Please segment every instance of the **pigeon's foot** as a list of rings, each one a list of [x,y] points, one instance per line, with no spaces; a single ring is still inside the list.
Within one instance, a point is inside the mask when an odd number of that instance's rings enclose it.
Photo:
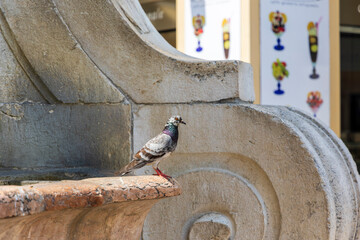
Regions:
[[[154,169],[156,172],[157,173],[152,175],[156,175],[166,178],[167,180],[172,179],[172,177],[165,174],[161,172],[161,170],[157,168],[155,169],[154,167]]]
[[[161,174],[160,176],[161,176],[167,179],[167,180],[172,179],[172,177],[165,174]]]

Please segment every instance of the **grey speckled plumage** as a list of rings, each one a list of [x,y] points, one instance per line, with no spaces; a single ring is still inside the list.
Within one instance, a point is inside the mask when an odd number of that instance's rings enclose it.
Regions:
[[[123,176],[131,172],[132,170],[137,169],[149,164],[153,165],[154,170],[156,171],[157,175],[167,178],[171,177],[166,175],[159,170],[158,165],[160,161],[170,156],[170,155],[175,149],[177,145],[178,135],[178,125],[181,123],[186,124],[180,116],[172,116],[167,122],[162,132],[158,135],[147,142],[134,156],[132,161],[115,174]]]

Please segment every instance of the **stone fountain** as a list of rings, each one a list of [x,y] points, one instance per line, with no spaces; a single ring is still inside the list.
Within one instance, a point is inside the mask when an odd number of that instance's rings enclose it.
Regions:
[[[138,239],[140,235],[145,239],[359,239],[359,176],[350,154],[342,142],[331,130],[308,115],[294,108],[253,105],[254,95],[251,65],[238,61],[208,61],[191,58],[177,51],[165,42],[146,17],[137,1],[125,0],[92,1],[88,0],[1,0],[0,5],[0,72],[1,76],[0,89],[0,176],[4,184],[29,184],[24,186],[4,186],[0,188],[1,232],[3,239],[39,238],[76,239]],[[181,114],[188,125],[181,129],[177,152],[160,166],[164,172],[174,176],[183,188],[181,196],[165,199],[155,204],[160,198],[180,195],[180,187],[156,176],[109,178],[112,172],[130,161],[132,153],[161,130],[165,121],[171,114]],[[130,216],[138,216],[135,230],[128,229],[125,223],[135,220]],[[35,184],[30,181],[50,181],[69,179],[57,182]],[[144,168],[138,174],[151,172]]]

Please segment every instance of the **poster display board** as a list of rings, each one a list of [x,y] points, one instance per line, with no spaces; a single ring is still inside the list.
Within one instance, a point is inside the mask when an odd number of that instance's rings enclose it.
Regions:
[[[185,9],[184,24],[184,52],[191,56],[204,59],[213,60],[240,59],[240,8],[241,0],[185,0],[184,9]]]
[[[323,122],[329,126],[330,122],[330,64],[329,59],[330,55],[329,22],[329,0],[260,0],[260,80],[261,104],[272,105],[281,105],[297,107]]]

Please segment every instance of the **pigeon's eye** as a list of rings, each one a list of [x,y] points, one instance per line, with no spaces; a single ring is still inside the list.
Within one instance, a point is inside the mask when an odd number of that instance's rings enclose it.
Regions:
[[[176,116],[175,120],[178,121],[179,120]]]

